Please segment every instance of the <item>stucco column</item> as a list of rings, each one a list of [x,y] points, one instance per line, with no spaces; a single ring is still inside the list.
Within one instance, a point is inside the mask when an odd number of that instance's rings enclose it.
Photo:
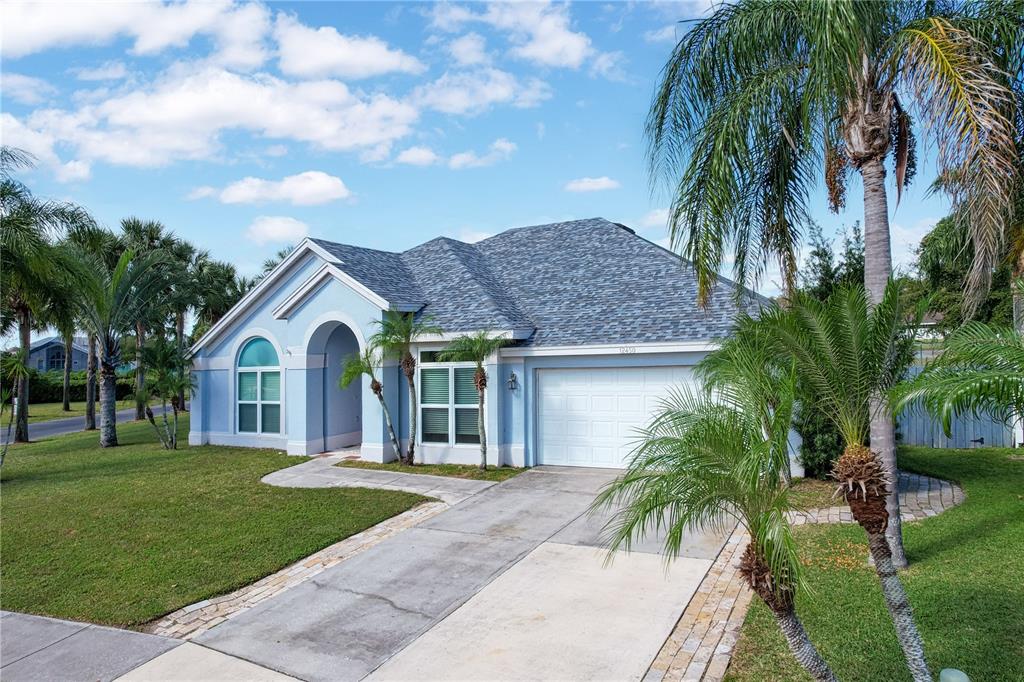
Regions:
[[[310,371],[304,368],[286,368],[285,403],[285,429],[287,437],[287,454],[303,455],[312,454],[308,445],[309,435],[308,425],[310,421],[309,416],[313,413],[319,415],[322,409],[322,401],[314,396],[311,401],[308,389],[308,378]],[[316,416],[316,425],[320,425],[320,417]],[[322,428],[316,432],[322,434]],[[320,368],[315,371],[320,372]]]
[[[206,418],[204,394],[206,373],[203,371],[192,369],[191,374],[193,382],[193,392],[190,398],[190,428],[188,442],[190,446],[205,445],[208,441],[205,425]]]
[[[504,463],[501,446],[501,423],[502,403],[506,390],[500,367],[494,357],[492,362],[484,365],[488,380],[485,395],[485,405],[486,421],[485,425],[487,444],[487,465],[492,466],[500,466]]]
[[[366,460],[378,462],[387,462],[398,458],[390,443],[390,438],[380,404],[370,389],[370,379],[364,376],[362,386],[362,434],[361,457]],[[395,429],[401,442],[403,436],[401,425],[407,421],[402,413],[400,397],[406,390],[405,382],[396,364],[390,364],[380,368],[379,377],[383,385],[384,399],[387,406]]]

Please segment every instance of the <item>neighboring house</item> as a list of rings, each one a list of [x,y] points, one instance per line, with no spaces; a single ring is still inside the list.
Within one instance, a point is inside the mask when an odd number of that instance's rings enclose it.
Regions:
[[[28,360],[28,367],[40,371],[63,371],[65,360],[65,349],[63,340],[59,335],[38,340],[31,344]],[[88,351],[88,340],[84,337],[74,337],[72,345],[72,371],[85,370],[87,365]]]
[[[399,254],[308,238],[194,345],[196,385],[189,442],[280,448],[297,455],[359,445],[363,458],[378,461],[393,459],[381,410],[366,380],[341,391],[337,384],[344,358],[364,347],[386,310],[431,316],[445,333],[423,341],[416,350],[419,406],[417,458],[430,462],[478,463],[477,418],[486,419],[489,463],[522,466],[546,464],[604,467],[621,467],[634,444],[636,428],[644,424],[671,386],[693,381],[692,366],[728,334],[739,307],[754,313],[766,300],[723,278],[704,310],[696,305],[696,278],[687,262],[620,225],[600,218],[509,230],[472,245],[441,237]],[[484,328],[511,339],[511,344],[489,360],[485,415],[478,414],[471,364],[436,362],[436,354],[453,336]],[[385,394],[401,440],[408,440],[408,388],[394,361],[381,370]]]

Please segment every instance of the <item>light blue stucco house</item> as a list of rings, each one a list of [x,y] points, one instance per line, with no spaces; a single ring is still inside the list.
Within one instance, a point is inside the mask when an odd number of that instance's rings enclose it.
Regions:
[[[472,245],[441,237],[401,253],[385,252],[308,238],[194,345],[196,380],[189,442],[279,448],[293,454],[311,454],[357,445],[364,460],[387,461],[394,458],[379,405],[366,380],[343,391],[337,385],[344,357],[363,349],[386,310],[430,315],[445,333],[424,340],[417,349],[419,434],[408,433],[408,395],[397,364],[381,368],[385,396],[401,440],[416,437],[418,455],[428,462],[478,463],[477,419],[486,419],[489,464],[620,467],[631,448],[636,428],[646,421],[669,386],[692,380],[692,367],[728,333],[739,309],[755,312],[765,300],[723,278],[704,309],[696,305],[696,280],[688,263],[622,225],[598,218],[509,230]],[[507,337],[511,344],[489,360],[485,414],[478,415],[472,365],[436,362],[436,352],[457,334],[480,329]]]
[[[51,371],[64,371],[66,352],[63,339],[59,335],[36,340],[31,344],[28,359],[28,367],[42,372]],[[88,346],[86,337],[74,337],[72,341],[72,360],[71,371],[77,371],[86,369],[88,357]]]

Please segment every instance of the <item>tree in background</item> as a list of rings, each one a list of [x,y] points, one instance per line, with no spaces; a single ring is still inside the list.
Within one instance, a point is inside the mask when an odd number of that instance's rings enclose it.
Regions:
[[[148,370],[146,405],[145,410],[146,418],[154,428],[161,443],[166,450],[177,450],[178,418],[186,402],[181,396],[192,392],[192,387],[189,369],[189,358],[180,351],[176,342],[157,338],[148,343],[142,350],[141,354]],[[162,422],[158,424],[153,411],[149,404],[152,399],[160,400],[163,408],[161,416]],[[168,419],[168,404],[171,408],[172,419]]]
[[[675,188],[669,221],[671,243],[694,264],[700,304],[706,304],[728,251],[733,251],[735,279],[754,284],[771,264],[779,264],[787,297],[796,289],[797,253],[813,190],[823,179],[833,211],[844,207],[849,170],[859,174],[863,185],[865,284],[872,305],[880,301],[892,272],[886,165],[894,171],[897,198],[915,172],[915,134],[921,134],[937,149],[936,170],[958,220],[968,227],[975,255],[966,283],[973,300],[989,286],[993,268],[1014,222],[1015,198],[1021,188],[1019,131],[1024,128],[1024,36],[1020,3],[983,2],[742,0],[718,5],[683,35],[664,68],[647,120],[651,177],[665,180]],[[881,395],[875,395],[870,442],[890,476],[896,475],[894,423]],[[905,565],[897,494],[889,495],[889,537],[897,565]]]
[[[280,249],[271,257],[265,260],[262,265],[262,273],[256,278],[259,280],[266,276],[291,254],[294,250],[296,246],[290,245]]]
[[[11,441],[11,434],[14,418],[14,407],[19,387],[28,382],[29,372],[27,365],[27,356],[22,348],[11,352],[0,354],[0,418],[6,409],[11,412],[6,425],[6,437],[0,451],[0,467],[4,461]]]
[[[0,148],[0,218],[3,228],[0,233],[0,334],[5,334],[17,327],[20,347],[27,359],[31,346],[31,331],[37,327],[54,294],[54,286],[62,280],[64,274],[58,270],[53,241],[68,226],[93,224],[92,219],[85,210],[71,203],[42,200],[35,197],[28,188],[14,177],[14,171],[31,167],[35,161],[32,156],[20,150],[5,146]],[[17,390],[15,442],[29,441],[28,416],[28,380],[26,376],[19,379]]]
[[[196,341],[255,286],[256,280],[239,276],[234,266],[225,262],[213,260],[206,260],[196,264],[195,279],[200,284],[199,299],[196,311],[196,322],[192,331],[192,341]]]
[[[439,355],[439,359],[443,362],[469,361],[475,363],[474,384],[478,394],[478,407],[477,418],[481,457],[480,470],[487,470],[487,451],[484,407],[487,382],[488,377],[484,365],[487,359],[509,342],[507,338],[494,335],[486,329],[475,333],[460,336],[453,340]]]

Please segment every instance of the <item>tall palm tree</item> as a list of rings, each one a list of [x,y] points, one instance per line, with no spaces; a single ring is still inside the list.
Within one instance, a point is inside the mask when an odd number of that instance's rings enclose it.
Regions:
[[[915,681],[931,680],[922,642],[909,603],[897,572],[885,531],[890,519],[886,501],[889,492],[897,489],[896,481],[873,450],[875,441],[869,441],[869,424],[879,406],[872,398],[886,394],[904,375],[912,359],[916,328],[928,302],[924,302],[911,312],[900,302],[900,286],[890,281],[881,300],[871,307],[867,292],[860,286],[840,289],[824,302],[802,295],[794,297],[790,309],[775,308],[764,312],[758,321],[747,318],[740,322],[741,340],[752,327],[774,339],[776,353],[794,363],[802,379],[810,384],[816,408],[834,423],[846,445],[843,453],[832,468],[854,518],[867,533],[869,550],[909,669]]]
[[[795,609],[795,599],[804,586],[802,567],[786,516],[791,506],[781,472],[788,457],[788,433],[792,416],[794,385],[792,373],[778,385],[774,407],[768,407],[742,388],[716,396],[710,391],[675,390],[665,399],[659,412],[641,434],[641,440],[624,473],[602,490],[592,508],[617,510],[605,530],[610,552],[627,549],[650,532],[663,532],[666,557],[677,557],[685,534],[695,529],[722,528],[729,519],[742,525],[751,538],[741,558],[740,573],[750,587],[770,609],[796,659],[815,680],[832,681],[837,679],[810,639]],[[738,346],[731,354],[739,358],[746,350]],[[762,417],[770,413],[767,432]]]
[[[733,252],[735,277],[742,282],[757,282],[771,263],[780,266],[787,295],[795,289],[798,245],[808,218],[809,200],[822,177],[833,211],[844,206],[848,169],[860,174],[863,184],[865,283],[872,304],[879,302],[892,272],[885,163],[893,162],[897,199],[915,172],[915,134],[922,134],[938,150],[936,167],[956,214],[970,229],[976,256],[967,284],[972,293],[985,290],[1012,217],[1016,175],[1021,169],[1014,129],[1022,127],[1021,94],[1024,72],[1024,38],[1021,2],[934,2],[927,0],[743,0],[721,5],[683,35],[665,67],[647,119],[651,176],[675,186],[669,224],[672,245],[694,262],[702,304],[707,301],[728,250]],[[896,473],[893,418],[880,396],[873,396],[871,441],[891,477]],[[896,491],[889,496],[889,535],[897,565],[905,565]]]
[[[160,250],[168,251],[174,246],[175,240],[172,234],[158,221],[141,219],[133,216],[121,220],[122,235],[126,248],[141,256]],[[145,419],[146,371],[142,356],[142,349],[145,345],[146,335],[149,330],[158,326],[162,329],[164,316],[160,306],[152,306],[140,311],[141,315],[135,322],[135,371],[136,379],[135,394],[136,410],[135,419],[139,421]]]
[[[164,274],[159,271],[164,257],[160,250],[136,257],[130,248],[123,252],[114,267],[110,268],[102,259],[83,251],[78,259],[77,276],[83,294],[78,302],[79,312],[88,330],[96,336],[99,348],[101,372],[100,393],[101,412],[100,423],[100,446],[105,447],[117,446],[116,419],[116,370],[121,361],[121,337],[133,329],[135,323],[143,314],[150,301],[164,286]]]
[[[383,362],[379,350],[370,344],[360,353],[354,354],[345,359],[339,381],[339,386],[344,389],[364,375],[370,378],[370,389],[380,404],[393,449],[401,458],[401,450],[400,443],[393,425],[392,419],[383,394],[384,386],[377,378],[376,372]]]
[[[257,279],[261,279],[271,272],[275,268],[293,252],[296,246],[292,245],[289,245],[278,250],[274,255],[263,262],[261,272]]]
[[[92,224],[92,219],[86,211],[71,203],[37,199],[26,186],[14,177],[14,171],[33,166],[34,158],[25,152],[12,147],[0,147],[0,289],[4,314],[0,322],[0,333],[6,333],[16,326],[21,350],[28,356],[31,343],[31,332],[50,299],[53,283],[60,280],[61,274],[55,266],[53,239],[63,230],[72,225]],[[18,379],[15,436],[15,442],[28,442],[28,376]]]
[[[460,336],[453,340],[439,356],[440,360],[444,362],[470,361],[475,363],[474,384],[478,393],[478,410],[477,417],[481,456],[480,469],[487,470],[487,449],[484,407],[488,376],[484,367],[484,362],[509,342],[507,338],[493,335],[489,330],[482,330],[475,333]]]
[[[415,464],[415,446],[417,430],[417,418],[418,404],[415,380],[416,360],[412,350],[414,345],[425,336],[443,332],[430,318],[420,318],[412,313],[400,313],[388,310],[380,321],[374,321],[378,328],[370,340],[370,345],[380,349],[384,357],[398,360],[402,371],[407,380],[409,400],[409,438],[408,447],[403,460],[405,464],[411,465]],[[403,455],[399,449],[398,455],[401,460]]]
[[[69,258],[80,252],[84,252],[104,262],[106,268],[113,269],[125,247],[119,236],[110,230],[94,225],[72,225],[67,231],[64,248],[72,253]],[[87,375],[86,388],[85,430],[96,430],[96,420],[95,408],[97,389],[97,337],[80,318],[78,326],[86,330],[88,351],[86,370]],[[77,272],[75,268],[70,268],[71,273]]]
[[[1024,415],[1024,334],[1013,329],[993,327],[979,322],[969,322],[944,340],[942,353],[928,364],[918,376],[896,387],[894,393],[896,410],[900,412],[919,402],[933,415],[940,420],[947,435],[951,434],[952,417],[962,414],[988,414],[1008,422],[1021,420]]]

